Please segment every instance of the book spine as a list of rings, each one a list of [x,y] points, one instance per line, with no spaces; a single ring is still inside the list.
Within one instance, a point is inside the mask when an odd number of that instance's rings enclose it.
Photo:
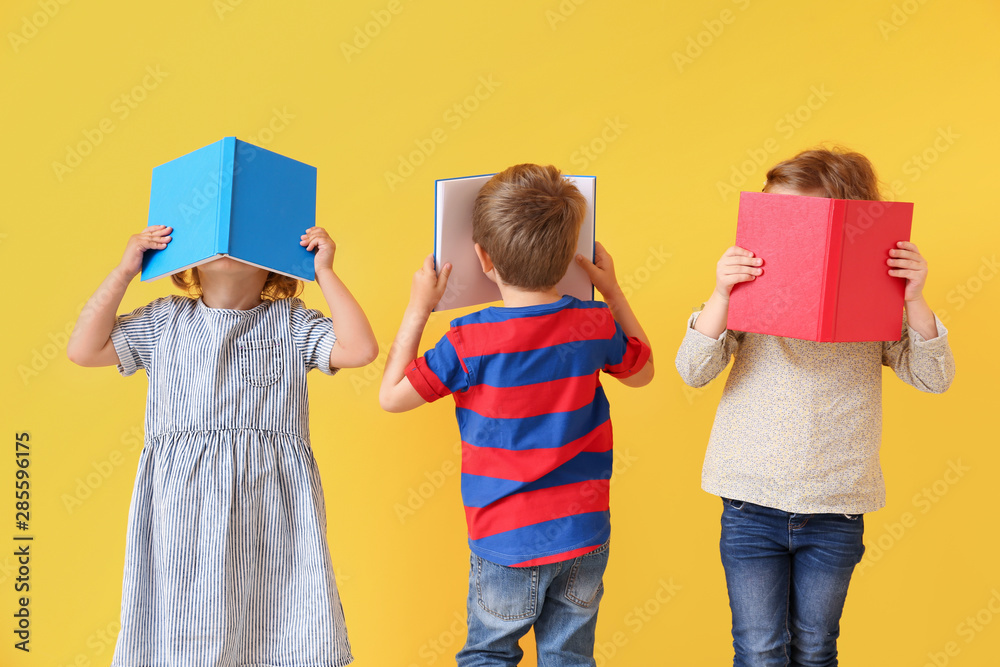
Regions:
[[[825,262],[822,274],[823,287],[820,308],[819,328],[816,340],[826,342],[835,340],[836,328],[836,317],[839,294],[843,252],[843,231],[846,208],[846,200],[831,199],[827,227],[827,246],[825,256]]]
[[[237,141],[235,137],[227,137],[222,140],[222,147],[218,182],[219,186],[216,238],[216,252],[228,255],[230,251],[230,246],[232,202],[236,172],[236,145]]]

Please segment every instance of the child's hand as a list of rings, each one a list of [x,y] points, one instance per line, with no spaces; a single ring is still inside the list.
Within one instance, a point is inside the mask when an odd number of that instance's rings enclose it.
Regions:
[[[762,259],[754,257],[753,253],[737,246],[733,246],[726,250],[718,262],[716,276],[717,280],[715,292],[727,302],[734,284],[753,280],[762,273],[762,269],[758,268],[763,263]]]
[[[896,244],[896,248],[890,249],[887,264],[891,267],[888,272],[890,276],[905,278],[906,282],[904,297],[905,302],[916,301],[922,297],[922,290],[926,281],[928,270],[927,262],[922,256],[914,243],[901,241]]]
[[[575,259],[587,274],[591,281],[606,301],[615,297],[621,290],[616,277],[613,260],[602,244],[595,242],[594,263],[581,254],[577,254]]]
[[[453,266],[448,262],[443,266],[440,275],[434,270],[434,258],[432,253],[426,257],[421,268],[415,273],[411,284],[410,307],[415,308],[422,314],[429,314],[436,306],[444,294],[448,279]]]
[[[141,271],[142,259],[144,251],[152,249],[156,250],[165,248],[171,239],[172,226],[154,225],[146,228],[141,232],[130,237],[121,261],[119,267],[126,275],[129,280]]]
[[[308,251],[315,251],[314,264],[316,271],[323,269],[332,269],[336,249],[336,245],[324,228],[316,226],[306,229],[306,233],[301,236],[300,245],[305,246]]]

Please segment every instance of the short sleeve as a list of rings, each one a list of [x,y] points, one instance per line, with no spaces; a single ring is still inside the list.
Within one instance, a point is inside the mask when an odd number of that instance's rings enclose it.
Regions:
[[[321,312],[317,310],[307,308],[300,299],[294,298],[290,300],[290,321],[293,343],[300,352],[307,370],[318,369],[325,374],[334,375],[339,369],[330,366],[330,357],[336,338],[332,320]]]
[[[427,402],[432,402],[447,395],[468,389],[470,385],[468,370],[453,342],[451,331],[434,347],[408,366],[405,373],[411,384],[420,396]]]
[[[650,356],[651,349],[648,345],[637,338],[626,336],[620,325],[614,321],[615,332],[610,342],[607,361],[602,370],[612,376],[620,379],[629,377],[640,371],[644,367]]]
[[[111,339],[119,360],[118,371],[123,376],[130,376],[140,369],[145,369],[148,375],[152,369],[153,355],[160,337],[167,323],[177,308],[178,300],[183,297],[163,297],[133,311],[126,315],[118,316],[111,333]]]

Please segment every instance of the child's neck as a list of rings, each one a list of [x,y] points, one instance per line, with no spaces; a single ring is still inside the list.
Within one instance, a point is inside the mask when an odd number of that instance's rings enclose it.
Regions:
[[[242,310],[249,310],[262,303],[261,294],[263,282],[257,285],[257,281],[247,281],[245,277],[235,276],[210,276],[204,274],[200,276],[203,303],[210,308]]]
[[[504,305],[504,307],[520,307],[544,305],[553,303],[557,301],[562,297],[554,286],[548,289],[539,291],[527,290],[498,283]]]

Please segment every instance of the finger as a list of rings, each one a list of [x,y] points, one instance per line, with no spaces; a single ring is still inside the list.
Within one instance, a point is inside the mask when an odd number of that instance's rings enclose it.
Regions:
[[[753,257],[754,253],[741,247],[735,245],[726,250],[723,256],[738,256]]]
[[[914,243],[906,241],[900,241],[896,244],[898,248],[914,252],[919,252],[918,248]]]
[[[925,275],[921,272],[917,272],[907,269],[890,269],[888,272],[889,276],[903,278],[909,280],[918,280]]]
[[[925,267],[922,263],[909,260],[889,259],[887,262],[888,266],[896,268],[917,271],[925,270]]]
[[[733,267],[732,269],[723,272],[723,276],[739,276],[746,275],[757,276],[763,273],[762,269],[751,267]]]
[[[722,267],[726,267],[745,266],[750,267],[762,265],[763,261],[762,259],[754,257],[742,256],[730,256],[720,263]]]
[[[452,264],[446,263],[442,268],[437,280],[438,287],[442,288],[445,286],[452,271]]]

